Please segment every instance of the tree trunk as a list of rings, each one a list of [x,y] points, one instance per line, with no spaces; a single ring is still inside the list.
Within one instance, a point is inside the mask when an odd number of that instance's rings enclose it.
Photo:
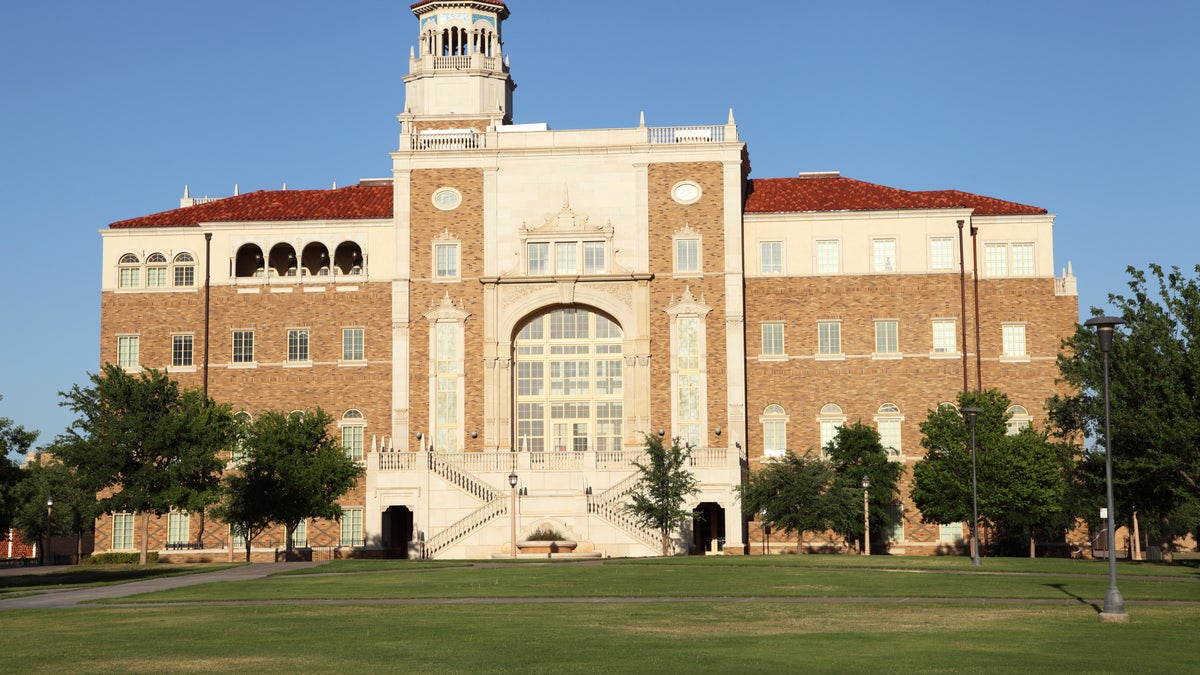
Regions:
[[[250,564],[251,560],[251,538],[248,533],[245,542],[245,562]]]
[[[668,530],[664,529],[661,530],[662,542],[662,555],[665,557],[669,557],[671,555],[670,550],[670,535]]]
[[[142,534],[139,559],[139,564],[145,567],[148,563],[148,544],[149,524],[150,516],[149,512],[142,511]]]
[[[206,509],[200,509],[199,514],[199,522],[196,545],[198,549],[204,549],[204,534],[206,522],[205,516],[206,514]]]
[[[1031,529],[1029,537],[1029,558],[1036,558],[1036,542],[1034,533],[1032,529]]]

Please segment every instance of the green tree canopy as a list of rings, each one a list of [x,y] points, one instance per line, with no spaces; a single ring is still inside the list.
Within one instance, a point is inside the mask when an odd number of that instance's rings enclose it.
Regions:
[[[871,522],[881,524],[889,522],[889,508],[899,497],[899,481],[905,470],[902,463],[890,460],[877,430],[860,422],[839,427],[836,435],[825,448],[827,458],[834,468],[835,476],[833,487],[828,493],[830,502],[826,508],[830,515],[831,529],[846,538],[861,538],[863,534],[862,477],[868,477],[870,486],[868,496]],[[876,532],[883,532],[883,527],[875,527]]]
[[[0,416],[0,531],[7,531],[11,525],[15,510],[19,504],[15,489],[23,477],[19,466],[10,455],[25,455],[36,440],[38,432],[25,430],[22,426],[17,425],[9,418]]]
[[[1079,392],[1072,396],[1054,396],[1049,404],[1052,421],[1061,435],[1078,438],[1082,435],[1096,439],[1096,449],[1081,465],[1084,484],[1091,487],[1094,505],[1102,502],[1104,486],[1103,447],[1111,447],[1116,521],[1127,525],[1136,507],[1144,532],[1168,551],[1176,538],[1200,527],[1200,281],[1175,267],[1168,271],[1151,264],[1149,273],[1129,267],[1128,295],[1109,294],[1109,302],[1125,324],[1116,330],[1110,356],[1110,399],[1112,439],[1104,438],[1103,359],[1094,329],[1080,325],[1057,360],[1063,380]],[[1087,517],[1094,522],[1099,518],[1093,510]],[[1092,315],[1100,316],[1102,311],[1092,308]],[[1192,272],[1200,274],[1199,265]]]
[[[96,517],[101,513],[96,498],[96,493],[80,480],[75,470],[61,463],[55,453],[56,446],[52,445],[41,449],[37,456],[31,457],[23,471],[23,480],[17,485],[18,505],[14,519],[14,526],[21,530],[27,538],[33,541],[41,540],[46,534],[48,524],[54,537],[75,535],[77,552],[81,552],[83,535],[93,530]],[[47,500],[53,498],[53,507],[50,511],[51,522],[47,522]]]
[[[841,511],[840,504],[835,504],[831,513],[830,502],[825,496],[834,488],[836,473],[832,464],[809,456],[798,456],[789,450],[780,458],[765,463],[759,470],[750,473],[739,489],[743,513],[748,516],[757,515],[761,522],[788,533],[795,533],[801,543],[797,552],[803,553],[802,538],[804,532],[831,530],[834,524],[833,514]]]
[[[268,411],[261,414],[249,425],[244,437],[245,459],[225,477],[223,502],[215,511],[216,515],[237,528],[245,537],[248,561],[252,539],[276,522],[287,528],[287,548],[292,549],[294,531],[300,522],[308,518],[339,519],[343,513],[338,500],[355,485],[363,469],[329,433],[333,420],[324,410],[318,409],[305,414]]]
[[[698,492],[698,481],[687,468],[691,455],[691,448],[679,438],[675,438],[670,448],[664,446],[662,438],[652,434],[645,434],[646,463],[634,462],[641,475],[629,496],[631,500],[624,509],[643,525],[658,530],[662,536],[662,555],[667,556],[671,554],[670,535],[684,522],[694,517],[693,512],[682,507],[689,496]]]

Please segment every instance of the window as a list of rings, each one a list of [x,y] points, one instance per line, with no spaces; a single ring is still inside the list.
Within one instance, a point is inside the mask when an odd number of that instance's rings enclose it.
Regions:
[[[700,273],[699,251],[700,243],[698,239],[675,239],[675,271],[679,274],[696,274]]]
[[[137,369],[139,366],[139,347],[140,337],[136,336],[118,336],[118,366],[127,370],[132,369]]]
[[[231,449],[230,462],[235,465],[240,464],[248,459],[249,453],[245,443],[246,434],[249,432],[249,426],[251,422],[251,418],[250,414],[244,411],[240,411],[235,416],[235,421],[237,424],[237,433]]]
[[[310,360],[309,349],[309,329],[290,329],[287,333],[287,361],[295,363],[300,362],[307,362]]]
[[[457,280],[460,275],[459,267],[460,259],[460,248],[458,243],[439,243],[434,246],[435,269],[434,274],[435,280]]]
[[[759,261],[761,274],[783,274],[783,250],[781,241],[765,241],[759,243]]]
[[[1020,405],[1013,405],[1008,408],[1007,412],[1006,433],[1011,436],[1016,435],[1024,428],[1031,426],[1032,419],[1027,409]]]
[[[342,361],[364,361],[364,328],[343,328]]]
[[[343,415],[342,438],[342,444],[346,451],[348,457],[356,461],[362,461],[364,457],[364,425],[362,421],[362,414],[357,410],[349,410]]]
[[[174,287],[193,287],[195,284],[195,261],[193,256],[188,253],[181,253],[175,256],[174,263]]]
[[[984,274],[990,277],[1001,277],[1008,275],[1007,264],[1007,259],[1008,253],[1006,244],[985,244],[984,249]]]
[[[1012,323],[1010,324],[1003,324],[1002,329],[1003,352],[1002,356],[1005,358],[1023,358],[1027,356],[1026,349],[1025,324],[1021,323]]]
[[[899,354],[898,341],[898,322],[894,320],[881,320],[875,322],[875,350],[876,354]]]
[[[1012,258],[1012,272],[1013,276],[1032,276],[1034,272],[1033,243],[1014,243],[1011,248]]]
[[[172,338],[172,361],[171,363],[173,367],[193,367],[194,335],[174,335]]]
[[[896,263],[897,249],[896,239],[876,239],[872,241],[872,272],[891,272],[895,271],[897,267]]]
[[[890,526],[890,531],[886,532],[889,541],[896,542],[904,541],[905,537],[904,526],[904,516],[902,502],[895,501],[888,505],[888,518]]]
[[[119,263],[119,275],[118,288],[136,288],[140,286],[140,262],[138,257],[131,253],[127,253],[120,258]]]
[[[555,244],[556,258],[556,267],[555,272],[558,274],[574,274],[578,272],[578,246],[577,242],[559,242]]]
[[[763,440],[764,458],[779,458],[784,456],[787,448],[786,429],[788,419],[783,408],[775,403],[767,406],[760,420],[763,426]]]
[[[833,274],[839,272],[839,242],[835,240],[816,241],[816,271],[820,274]]]
[[[453,452],[459,450],[460,365],[461,337],[461,324],[449,321],[435,323],[435,379],[434,394],[435,416],[435,449],[444,452]]]
[[[167,286],[167,261],[164,255],[156,252],[150,255],[147,259],[147,287],[152,288],[163,288]]]
[[[308,528],[306,519],[302,519],[297,523],[292,535],[292,546],[296,548],[308,548],[308,543],[307,532]]]
[[[784,345],[784,323],[764,323],[762,326],[762,340],[761,355],[768,356],[785,356]]]
[[[168,530],[167,547],[183,547],[187,545],[189,541],[189,530],[190,520],[188,512],[171,511],[168,516]]]
[[[238,525],[231,525],[231,547],[236,550],[239,549],[243,550],[247,547],[246,535],[245,531]]]
[[[254,331],[250,330],[234,330],[232,338],[232,362],[236,364],[254,363]]]
[[[840,322],[834,321],[823,321],[818,323],[818,355],[827,356],[839,355],[843,352],[841,350],[840,333]]]
[[[134,550],[134,514],[128,513],[119,513],[113,515],[112,520],[113,525],[112,542],[112,550]]]
[[[933,336],[933,354],[949,354],[956,353],[957,340],[956,337],[956,320],[952,319],[935,319],[932,324]]]
[[[528,246],[528,275],[544,275],[549,274],[549,243],[530,243]]]
[[[340,546],[361,546],[364,544],[363,537],[363,508],[344,508],[341,519],[341,529]]]
[[[954,266],[953,238],[932,238],[930,241],[930,269],[936,271],[952,270]]]
[[[878,408],[877,415],[875,419],[878,431],[881,438],[881,443],[887,451],[889,458],[900,458],[902,449],[901,442],[901,424],[903,420],[897,405],[890,403],[885,403]]]
[[[833,404],[826,404],[820,411],[817,419],[819,424],[820,434],[820,447],[822,451],[822,456],[828,457],[826,449],[829,445],[836,437],[838,429],[844,425],[846,418],[840,406]]]
[[[703,358],[701,343],[702,320],[697,316],[677,316],[674,323],[676,347],[675,365],[676,401],[676,434],[690,444],[697,444],[701,441],[700,433],[702,414],[701,362]]]
[[[963,530],[963,523],[959,523],[939,524],[939,542],[949,544],[959,544],[964,541]]]
[[[598,274],[606,271],[605,256],[605,252],[606,246],[604,242],[584,242],[583,246],[584,260],[584,274]]]

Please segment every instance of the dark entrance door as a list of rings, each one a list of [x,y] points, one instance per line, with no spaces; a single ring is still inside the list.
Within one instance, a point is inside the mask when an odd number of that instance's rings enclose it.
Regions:
[[[711,502],[701,502],[694,511],[693,526],[693,552],[697,554],[714,553],[721,551],[724,545],[725,521],[725,511],[719,504]]]
[[[388,558],[409,558],[409,545],[413,541],[414,525],[413,513],[407,506],[391,506],[383,514],[382,528],[385,538],[384,545]]]

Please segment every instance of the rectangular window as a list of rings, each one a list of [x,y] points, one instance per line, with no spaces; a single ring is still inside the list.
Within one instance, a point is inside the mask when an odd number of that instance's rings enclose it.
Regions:
[[[873,272],[892,272],[897,270],[897,262],[896,239],[876,239],[872,241],[872,268]]]
[[[956,331],[956,321],[952,319],[946,320],[941,319],[933,321],[932,327],[933,333],[933,352],[936,354],[945,354],[956,353],[957,338]]]
[[[172,338],[172,367],[188,367],[193,366],[194,336],[190,335],[174,335]]]
[[[962,543],[964,539],[963,532],[963,523],[939,524],[939,542],[953,544]]]
[[[139,367],[139,346],[140,340],[139,336],[120,336],[118,339],[118,366],[127,369],[135,369]]]
[[[343,508],[341,520],[341,529],[340,546],[361,546],[364,544],[363,537],[363,508]]]
[[[166,288],[168,276],[166,267],[151,267],[147,269],[147,287],[154,288]]]
[[[786,450],[786,421],[782,420],[765,420],[763,424],[764,441],[763,439],[764,456],[770,458],[783,457]]]
[[[702,416],[703,405],[701,399],[701,357],[700,332],[701,328],[700,319],[694,316],[676,317],[675,325],[677,354],[676,359],[675,397],[676,409],[676,434],[692,445],[698,443]]]
[[[623,427],[623,404],[619,402],[596,402],[597,451],[618,451],[622,449]]]
[[[363,361],[365,357],[364,354],[364,328],[344,328],[343,332],[342,361]]]
[[[296,548],[307,548],[308,546],[307,529],[308,531],[307,520],[302,520],[297,523],[292,535],[292,545]]]
[[[439,243],[434,246],[435,258],[435,280],[451,280],[459,278],[459,245],[455,243]]]
[[[1003,346],[1003,356],[1010,358],[1018,358],[1027,356],[1026,347],[1025,324],[1005,324],[1002,326]]]
[[[837,355],[841,354],[840,331],[840,322],[818,322],[818,338],[819,344],[818,355]]]
[[[435,361],[436,379],[434,395],[435,429],[434,445],[436,450],[444,452],[454,452],[460,450],[459,443],[460,373],[461,325],[453,322],[438,322],[435,331]]]
[[[817,267],[817,273],[822,274],[831,274],[839,272],[839,242],[836,240],[816,241]]]
[[[309,330],[305,329],[289,329],[287,335],[287,360],[290,362],[306,362],[310,360],[309,355]]]
[[[699,252],[700,241],[696,239],[677,239],[675,242],[675,269],[677,273],[684,274],[700,273]]]
[[[881,438],[881,444],[887,451],[889,456],[899,456],[901,452],[901,419],[881,419],[877,421],[877,428]]]
[[[898,322],[894,320],[875,321],[875,352],[878,354],[895,354],[899,353],[898,344]]]
[[[785,354],[784,347],[784,323],[764,323],[762,326],[762,341],[761,354],[764,356],[782,356]]]
[[[985,244],[984,249],[985,266],[984,269],[985,274],[990,277],[1002,277],[1008,275],[1007,264],[1008,249],[1006,244]]]
[[[543,403],[518,403],[517,408],[517,451],[540,452],[545,451],[545,408]]]
[[[930,266],[931,270],[939,271],[950,270],[954,269],[954,261],[953,238],[934,238],[930,240]]]
[[[820,420],[820,446],[823,451],[834,439],[837,434],[837,430],[842,426],[842,422],[834,420]]]
[[[584,274],[598,274],[606,272],[605,242],[584,242],[583,246],[584,256]]]
[[[186,266],[178,266],[174,268],[174,285],[177,287],[190,287],[194,286],[195,282],[194,278],[195,274],[195,268],[190,265]]]
[[[112,550],[134,550],[134,514],[128,513],[119,513],[113,515],[112,520],[113,525],[112,544]]]
[[[1018,243],[1012,245],[1011,251],[1012,255],[1012,272],[1013,276],[1032,276],[1034,273],[1033,243]]]
[[[190,518],[188,513],[174,511],[169,513],[168,518],[168,536],[167,543],[168,547],[182,547],[188,545],[189,537]]]
[[[364,454],[364,427],[360,426],[347,426],[342,428],[342,444],[349,458],[356,461],[362,461]]]
[[[555,274],[574,274],[578,273],[578,244],[575,242],[560,242],[555,244],[556,256],[556,265]]]
[[[119,288],[137,288],[140,284],[140,269],[135,267],[128,267],[119,269]]]
[[[781,241],[764,241],[759,244],[760,274],[782,274],[783,270],[783,250]]]
[[[250,363],[254,362],[254,331],[250,330],[234,330],[232,340],[232,363]]]
[[[549,243],[530,243],[528,246],[528,275],[545,275],[549,274]]]

